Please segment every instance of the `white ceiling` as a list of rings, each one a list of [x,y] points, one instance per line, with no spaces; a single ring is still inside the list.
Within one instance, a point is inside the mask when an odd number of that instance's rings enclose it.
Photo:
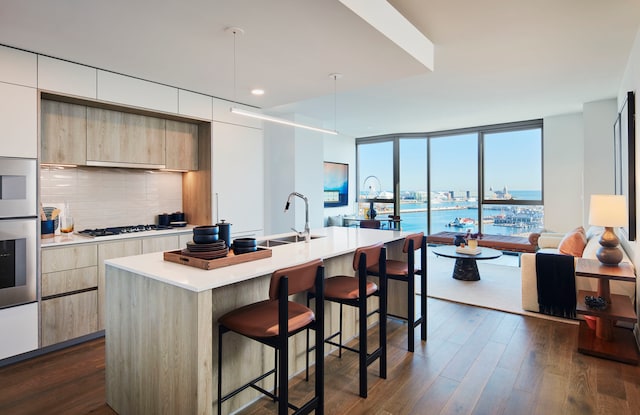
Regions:
[[[336,0],[56,0],[2,0],[0,7],[0,44],[16,47],[263,108],[273,114],[297,114],[297,118],[330,127],[350,136],[369,136],[389,133],[430,131],[521,120],[580,111],[585,102],[615,97],[640,21],[640,0],[561,0],[389,0],[393,5],[435,44],[435,69],[432,73]],[[236,37],[236,86],[234,90],[233,35],[224,30],[231,26],[241,27],[246,33]],[[254,97],[248,91],[256,86],[267,90],[263,97]],[[344,74],[335,84],[328,74],[336,72]]]

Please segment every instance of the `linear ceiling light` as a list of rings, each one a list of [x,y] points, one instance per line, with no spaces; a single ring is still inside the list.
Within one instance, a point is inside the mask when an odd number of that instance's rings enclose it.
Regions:
[[[291,126],[334,135],[338,135],[337,131],[324,129],[294,122],[284,119],[266,115],[259,113],[241,109],[235,107],[231,107],[230,112],[235,114],[254,118],[272,122]],[[244,34],[244,30],[237,27],[229,27],[225,29],[234,35],[233,52],[233,77],[234,101],[237,102],[236,93],[236,35],[240,34],[240,35]]]
[[[337,135],[339,133],[337,131],[320,128],[303,124],[298,123],[284,119],[263,114],[242,109],[234,107],[231,107],[230,111],[235,114],[254,118],[295,127],[302,128],[315,131],[333,135]]]
[[[427,68],[432,71],[434,70],[434,44],[391,5],[385,0],[338,0],[343,4],[368,23],[412,56]]]

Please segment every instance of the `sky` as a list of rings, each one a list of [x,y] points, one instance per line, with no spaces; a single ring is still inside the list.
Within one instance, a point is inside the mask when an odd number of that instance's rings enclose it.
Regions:
[[[487,191],[491,186],[495,190],[500,190],[505,186],[511,190],[541,190],[542,151],[540,129],[485,134],[485,186]],[[478,146],[477,133],[461,135],[431,138],[431,169],[432,191],[463,191],[470,190],[475,194],[477,186],[477,158]],[[401,191],[412,190],[426,190],[427,152],[426,139],[400,139]],[[359,146],[359,172],[361,180],[372,174],[378,177],[382,185],[382,190],[391,191],[393,184],[393,161],[392,141]]]

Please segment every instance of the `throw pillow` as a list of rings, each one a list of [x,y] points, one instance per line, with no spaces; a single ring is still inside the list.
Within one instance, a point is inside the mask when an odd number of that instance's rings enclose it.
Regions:
[[[559,252],[566,255],[570,255],[576,257],[582,257],[583,252],[587,242],[586,236],[584,228],[580,226],[565,235],[561,241],[558,247]]]

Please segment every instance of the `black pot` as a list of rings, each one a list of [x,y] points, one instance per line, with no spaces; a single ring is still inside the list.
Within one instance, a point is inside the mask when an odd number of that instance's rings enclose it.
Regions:
[[[227,247],[231,247],[231,233],[230,228],[231,224],[229,223],[225,223],[225,219],[215,225],[219,228],[219,236],[220,240],[224,240],[227,246]]]
[[[238,255],[257,251],[257,247],[236,247],[234,244],[233,250],[234,254]],[[235,240],[234,243],[235,245]]]
[[[165,213],[158,215],[158,225],[161,226],[169,226],[170,220],[169,215]]]
[[[256,248],[257,246],[257,242],[255,238],[235,238],[233,242],[233,246],[235,251],[235,248]]]

